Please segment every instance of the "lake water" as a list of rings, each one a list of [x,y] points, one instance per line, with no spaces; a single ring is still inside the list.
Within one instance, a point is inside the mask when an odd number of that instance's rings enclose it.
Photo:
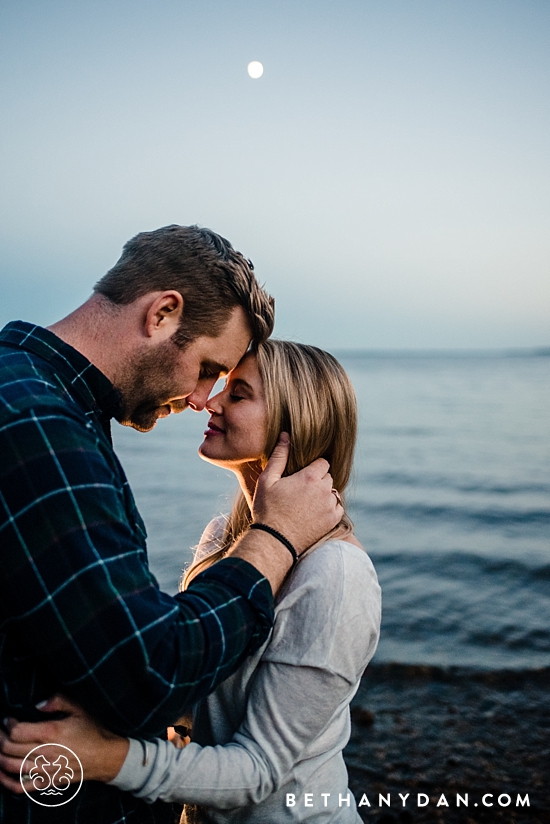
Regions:
[[[469,354],[401,355],[353,353],[339,355],[354,384],[360,406],[360,432],[354,476],[348,496],[356,531],[375,563],[383,591],[383,627],[376,661],[468,665],[494,669],[550,666],[550,357],[542,355]],[[208,416],[190,412],[164,420],[147,436],[115,425],[115,443],[148,529],[150,564],[164,590],[175,591],[182,568],[190,561],[192,547],[212,515],[229,510],[235,484],[232,474],[201,461],[196,454]]]

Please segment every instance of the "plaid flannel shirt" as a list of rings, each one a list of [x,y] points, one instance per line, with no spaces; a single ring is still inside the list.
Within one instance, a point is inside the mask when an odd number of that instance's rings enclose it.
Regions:
[[[273,622],[273,604],[270,586],[252,565],[238,559],[225,559],[196,578],[186,592],[171,597],[160,591],[147,563],[145,530],[122,468],[112,448],[109,423],[119,396],[107,378],[86,358],[49,331],[20,321],[8,324],[0,333],[0,593],[0,719],[10,715],[26,720],[44,719],[34,705],[57,691],[73,697],[112,730],[124,735],[151,737],[162,732],[183,710],[234,672],[243,659],[265,641]],[[168,804],[149,805],[105,785],[86,782],[77,797],[63,807],[43,808],[24,797],[0,791],[0,822],[32,824],[36,821],[107,824],[174,821]]]

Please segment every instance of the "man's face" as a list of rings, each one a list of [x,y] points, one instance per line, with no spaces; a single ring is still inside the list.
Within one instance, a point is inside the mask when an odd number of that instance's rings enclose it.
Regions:
[[[182,411],[189,407],[201,412],[216,381],[235,367],[249,346],[251,336],[244,309],[236,306],[220,335],[216,337],[200,336],[181,350],[171,339],[136,354],[127,362],[123,378],[117,382],[122,398],[122,409],[117,419],[123,424],[144,432],[152,429],[159,418]]]

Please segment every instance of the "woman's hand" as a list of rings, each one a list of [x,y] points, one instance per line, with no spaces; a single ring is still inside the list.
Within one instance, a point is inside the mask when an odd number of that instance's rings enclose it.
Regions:
[[[177,748],[183,748],[189,744],[191,740],[190,735],[193,723],[192,714],[189,712],[178,719],[173,726],[167,728],[167,739]]]
[[[190,743],[191,739],[189,735],[184,735],[179,731],[181,727],[177,730],[173,727],[167,727],[167,739],[178,749],[182,749]]]
[[[67,718],[36,723],[19,722],[14,718],[5,719],[4,724],[10,736],[0,730],[0,784],[16,793],[22,793],[23,789],[19,780],[13,774],[19,775],[21,765],[27,754],[34,748],[43,744],[52,743],[64,745],[73,751],[78,757],[82,765],[83,780],[92,780],[108,782],[114,779],[120,770],[127,754],[129,743],[127,739],[114,735],[99,725],[80,707],[62,696],[56,696],[38,708],[45,712],[55,712],[60,711],[70,714]],[[80,767],[76,759],[71,758],[69,766],[75,771],[72,783],[80,781],[81,774]]]

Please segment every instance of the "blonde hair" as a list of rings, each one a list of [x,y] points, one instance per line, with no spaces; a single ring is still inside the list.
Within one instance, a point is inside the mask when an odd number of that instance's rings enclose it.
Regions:
[[[265,452],[260,461],[263,470],[282,430],[290,434],[290,450],[285,475],[293,474],[322,456],[329,462],[334,487],[340,495],[344,509],[344,516],[340,524],[306,551],[303,556],[335,533],[343,537],[352,531],[353,525],[346,512],[344,491],[348,483],[352,467],[357,428],[357,408],[354,390],[346,372],[332,355],[316,347],[287,341],[269,339],[258,345],[256,352],[258,367],[263,384],[267,415],[267,435]],[[182,589],[200,572],[225,556],[230,548],[249,527],[253,519],[244,494],[239,490],[221,538],[218,549],[191,566],[184,575]]]

